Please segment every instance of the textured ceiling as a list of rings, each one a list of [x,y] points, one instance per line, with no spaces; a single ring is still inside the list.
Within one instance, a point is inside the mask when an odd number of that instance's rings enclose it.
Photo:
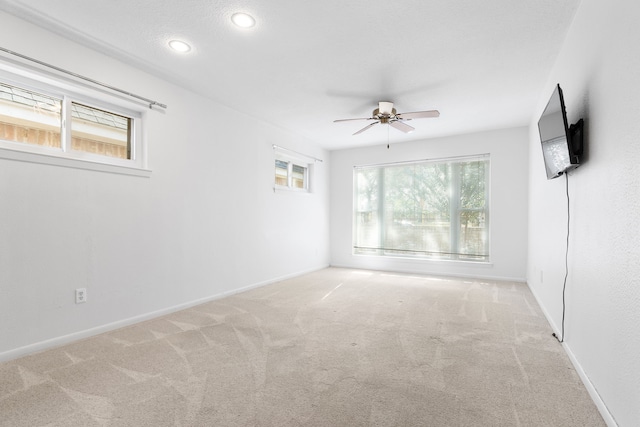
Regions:
[[[214,0],[127,0],[95,1],[69,0],[0,0],[0,9],[23,18],[243,112],[306,137],[329,150],[375,144],[404,141],[523,125],[529,122],[564,36],[580,0],[538,0],[528,1],[498,0],[342,1],[256,0],[236,1]],[[417,131],[407,134],[381,125],[355,137],[350,135],[367,123],[361,122],[333,123],[334,118],[369,117],[379,101],[393,101],[399,112],[439,109],[441,118],[410,121]],[[237,29],[230,23],[230,16],[240,10],[254,15],[258,24],[250,29]],[[167,49],[167,42],[175,37],[187,41],[194,49],[183,56]],[[152,98],[154,94],[140,94]]]

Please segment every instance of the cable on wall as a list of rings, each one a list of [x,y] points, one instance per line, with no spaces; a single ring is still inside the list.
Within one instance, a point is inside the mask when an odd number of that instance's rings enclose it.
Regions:
[[[167,105],[129,92],[112,86],[95,80],[78,74],[44,62],[30,57],[2,47],[0,47],[0,51],[4,52],[17,57],[54,70],[61,73],[69,75],[75,78],[83,80],[98,86],[100,86],[138,100],[143,102],[149,105],[149,108],[157,107],[166,109]]]
[[[570,226],[570,205],[569,184],[568,173],[565,173],[566,185],[567,211],[567,227],[566,240],[565,263],[565,273],[562,294],[562,314],[561,333],[561,337],[558,337],[556,333],[551,334],[561,343],[564,342],[565,332],[565,322],[566,300],[566,287],[568,275],[568,260],[569,248]]]

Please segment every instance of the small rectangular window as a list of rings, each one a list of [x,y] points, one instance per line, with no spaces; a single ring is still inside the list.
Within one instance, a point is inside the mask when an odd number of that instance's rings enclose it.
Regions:
[[[0,158],[18,159],[40,163],[62,165],[72,165],[82,168],[104,170],[105,167],[114,172],[139,175],[146,166],[146,146],[142,136],[142,110],[130,109],[112,98],[82,88],[75,92],[73,88],[57,87],[50,82],[43,82],[5,73],[0,69],[0,82]]]
[[[47,147],[61,148],[62,100],[39,93],[0,83],[0,139],[7,141],[30,144]]]
[[[299,160],[290,160],[283,158],[275,158],[275,184],[276,188],[290,189],[295,190],[309,191],[309,165]]]

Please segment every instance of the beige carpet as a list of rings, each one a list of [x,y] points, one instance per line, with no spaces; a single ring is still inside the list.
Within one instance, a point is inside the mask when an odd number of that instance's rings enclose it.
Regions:
[[[233,296],[0,365],[0,426],[481,426],[601,426],[605,425],[527,287],[523,284],[450,279],[331,268]]]

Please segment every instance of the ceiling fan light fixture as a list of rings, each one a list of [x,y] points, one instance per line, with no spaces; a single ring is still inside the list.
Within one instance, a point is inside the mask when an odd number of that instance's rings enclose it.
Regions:
[[[379,114],[387,115],[391,115],[393,112],[393,104],[392,102],[388,102],[380,101],[379,104],[378,111],[379,109]]]
[[[232,22],[237,26],[243,28],[252,28],[255,24],[255,19],[251,15],[244,13],[240,12],[232,15],[231,18]]]

